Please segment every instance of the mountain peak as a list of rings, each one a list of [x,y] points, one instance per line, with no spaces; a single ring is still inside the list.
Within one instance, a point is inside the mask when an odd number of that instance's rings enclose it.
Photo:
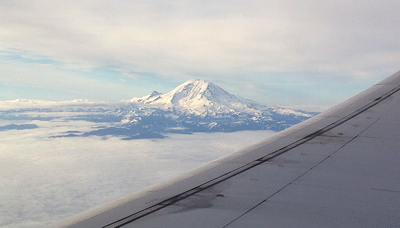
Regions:
[[[180,85],[173,90],[171,92],[180,88],[185,88],[191,90],[203,91],[208,89],[209,86],[215,87],[219,87],[214,84],[208,81],[200,79],[191,79]]]
[[[199,100],[205,97],[207,99],[212,99],[213,93],[211,92],[216,91],[221,91],[225,94],[229,94],[228,93],[219,87],[212,83],[204,80],[198,79],[191,79],[177,87],[173,90],[166,94],[167,96],[171,98],[171,102],[174,103],[178,102],[183,99],[188,100],[193,100],[191,99]]]
[[[234,95],[229,93],[213,83],[202,79],[191,79],[180,85],[168,93],[162,94],[151,94],[145,97],[132,99],[131,101],[136,102],[163,107],[168,109],[171,108],[186,114],[190,113],[198,115],[213,115],[227,113],[239,113],[244,111],[249,112],[253,112],[257,110],[249,107],[255,102],[249,102]]]

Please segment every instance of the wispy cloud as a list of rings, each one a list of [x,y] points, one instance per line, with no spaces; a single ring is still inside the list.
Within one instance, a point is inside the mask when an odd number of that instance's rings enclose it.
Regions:
[[[367,78],[375,82],[398,70],[398,60],[400,56],[400,46],[398,42],[400,21],[395,10],[400,8],[399,1],[362,1],[358,0],[333,2],[329,1],[245,1],[237,0],[228,2],[222,1],[121,1],[117,3],[112,1],[33,1],[1,2],[0,26],[1,50],[17,49],[35,55],[46,56],[42,61],[52,64],[57,63],[63,68],[73,68],[81,70],[96,68],[108,68],[132,77],[137,77],[133,72],[148,72],[156,77],[178,83],[199,75],[209,80],[227,83],[244,79],[253,85],[272,80],[282,74],[295,75],[305,81],[310,80],[309,75],[340,75],[355,78]],[[22,57],[15,56],[13,60],[24,62]],[[335,79],[326,83],[341,83]],[[255,97],[260,98],[268,93],[264,93]]]

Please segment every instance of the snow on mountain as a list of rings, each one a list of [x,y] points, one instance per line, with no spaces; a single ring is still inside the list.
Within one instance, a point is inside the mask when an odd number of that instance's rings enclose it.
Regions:
[[[189,134],[193,132],[228,132],[246,130],[269,130],[280,131],[309,118],[317,114],[288,108],[276,107],[267,107],[251,100],[244,99],[229,93],[213,83],[194,79],[180,85],[171,91],[164,94],[154,91],[149,95],[139,98],[133,98],[127,101],[115,102],[94,102],[86,100],[58,101],[21,100],[5,101],[0,101],[0,120],[28,122],[33,121],[85,121],[99,124],[88,132],[74,131],[63,132],[50,137],[85,137],[94,135],[103,137],[114,136],[122,137],[127,140],[142,138],[162,138],[168,133]]]
[[[156,91],[153,91],[153,92],[146,96],[139,98],[133,98],[129,101],[132,102],[137,102],[147,104],[153,102],[158,99],[159,99],[162,94]]]
[[[153,91],[151,94],[141,98],[134,98],[129,101],[133,102],[137,102],[148,105],[156,106],[168,110],[172,109],[183,114],[192,114],[202,116],[209,115],[214,116],[228,114],[235,114],[246,113],[254,115],[260,115],[262,111],[259,109],[266,109],[261,105],[259,105],[252,101],[243,99],[229,93],[213,83],[203,80],[193,79],[184,83],[167,93],[163,94]]]

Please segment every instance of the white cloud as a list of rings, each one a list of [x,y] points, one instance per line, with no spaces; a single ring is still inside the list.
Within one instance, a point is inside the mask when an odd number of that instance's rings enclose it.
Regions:
[[[85,72],[97,67],[115,70],[135,81],[146,81],[148,87],[152,77],[155,86],[160,81],[179,84],[190,78],[202,78],[217,82],[221,85],[235,83],[232,91],[256,100],[261,101],[270,93],[262,84],[276,82],[276,78],[283,78],[278,86],[286,87],[283,75],[298,78],[304,83],[315,82],[314,77],[319,74],[319,84],[305,91],[300,89],[303,84],[294,89],[282,89],[286,94],[276,96],[285,96],[292,91],[303,96],[307,102],[315,98],[306,92],[314,94],[321,91],[313,88],[325,87],[324,92],[317,97],[316,105],[326,106],[322,98],[331,99],[346,82],[342,78],[356,79],[366,88],[397,71],[400,48],[398,41],[400,20],[395,9],[400,8],[399,1],[390,0],[380,1],[367,0],[333,1],[263,1],[259,0],[249,1],[237,0],[228,2],[222,1],[121,1],[117,3],[105,0],[99,1],[43,1],[34,0],[13,2],[5,1],[0,2],[0,51],[15,49],[43,56],[56,62],[54,80],[40,75],[40,70],[32,70],[35,74],[46,79],[43,86],[59,88],[57,74],[64,75],[63,69],[77,69]],[[93,97],[101,96],[104,87],[95,76],[93,80],[83,79],[85,98],[91,99],[89,91],[93,91]],[[155,89],[138,85],[130,85],[142,91],[132,96],[141,96]],[[248,85],[258,86],[259,90],[243,90],[241,86],[242,80]],[[292,105],[303,102],[292,93]],[[76,84],[81,76],[67,76]],[[324,75],[341,76],[326,81]],[[24,75],[27,86],[33,80]],[[343,99],[335,98],[328,106],[338,102]],[[137,72],[150,72],[146,77]],[[337,85],[332,90],[328,85]],[[355,93],[346,93],[345,98]],[[17,65],[10,63],[9,68]],[[126,85],[122,81],[117,85]],[[118,96],[126,99],[127,95]]]
[[[123,82],[118,79],[108,80],[107,77],[95,76],[90,76],[91,72],[89,70],[83,71],[77,71],[49,64],[39,64],[15,62],[9,62],[9,64],[0,64],[0,72],[4,72],[0,77],[0,83],[6,86],[14,86],[13,91],[9,92],[20,94],[18,98],[37,99],[43,99],[36,96],[35,92],[39,91],[45,94],[47,100],[67,100],[84,98],[94,100],[114,100],[128,99],[134,96],[142,96],[150,91],[146,88],[139,87],[132,89],[132,80]],[[7,93],[4,89],[1,97],[8,97]],[[25,94],[29,90],[35,91],[27,97]],[[111,78],[112,76],[107,76]]]
[[[110,1],[23,1],[18,3],[1,2],[4,11],[1,16],[2,38],[2,46],[18,48],[49,56],[63,63],[93,66],[112,66],[124,71],[156,72],[165,75],[184,75],[191,72],[206,74],[227,74],[235,72],[279,72],[296,71],[337,72],[353,75],[378,74],[396,71],[400,48],[396,39],[400,20],[393,10],[399,8],[399,1],[342,1],[338,2],[324,1],[233,1],[228,4],[222,1],[202,2],[198,1],[184,2],[140,1],[115,3]],[[381,59],[385,59],[385,70],[379,69],[382,64]]]
[[[51,139],[47,137],[68,130],[82,130],[90,128],[92,124],[81,121],[59,122],[50,122],[32,121],[41,127],[33,130],[0,132],[0,178],[2,185],[0,189],[0,226],[9,228],[20,227],[41,227],[95,206],[113,200],[170,177],[194,168],[200,165],[263,139],[271,135],[270,131],[254,131],[231,133],[200,133],[192,135],[170,135],[170,138],[159,140],[140,140],[124,141],[114,137],[104,141],[99,137],[77,138],[61,138]],[[190,145],[198,145],[196,148]]]

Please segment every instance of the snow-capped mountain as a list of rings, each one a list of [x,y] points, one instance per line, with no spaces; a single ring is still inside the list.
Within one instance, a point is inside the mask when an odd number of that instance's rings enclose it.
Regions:
[[[249,114],[260,115],[262,111],[261,110],[266,108],[249,100],[246,100],[229,93],[213,83],[203,80],[193,79],[184,83],[167,93],[163,94],[153,91],[150,95],[140,98],[135,98],[131,99],[131,102],[136,102],[148,105],[152,105],[167,110],[175,110],[175,111],[185,115],[190,114],[202,116],[210,115],[215,116],[230,114],[239,114],[244,112]]]
[[[86,121],[99,124],[89,131],[63,132],[53,137],[71,137],[97,135],[102,136],[110,135],[117,136],[122,136],[126,139],[149,138],[162,138],[164,133],[176,133],[185,134],[193,132],[228,132],[244,130],[272,130],[279,131],[312,117],[315,113],[279,107],[269,107],[247,99],[241,98],[226,91],[213,83],[202,80],[189,80],[169,92],[164,94],[154,91],[148,95],[140,98],[133,98],[127,101],[114,103],[100,102],[92,102],[85,100],[79,100],[59,102],[54,102],[23,100],[0,102],[0,119],[9,120],[30,121],[34,120],[41,121]],[[24,128],[25,125],[16,127]]]
[[[268,129],[280,131],[315,115],[315,113],[306,112],[287,108],[277,107],[268,107],[253,101],[236,96],[224,90],[220,87],[210,82],[204,80],[192,79],[180,85],[171,91],[164,94],[154,91],[149,95],[139,98],[133,98],[129,101],[142,108],[133,112],[125,113],[123,122],[127,124],[131,123],[136,124],[143,121],[143,117],[164,118],[163,123],[174,123],[174,127],[180,127],[192,131],[222,131],[255,130]]]

